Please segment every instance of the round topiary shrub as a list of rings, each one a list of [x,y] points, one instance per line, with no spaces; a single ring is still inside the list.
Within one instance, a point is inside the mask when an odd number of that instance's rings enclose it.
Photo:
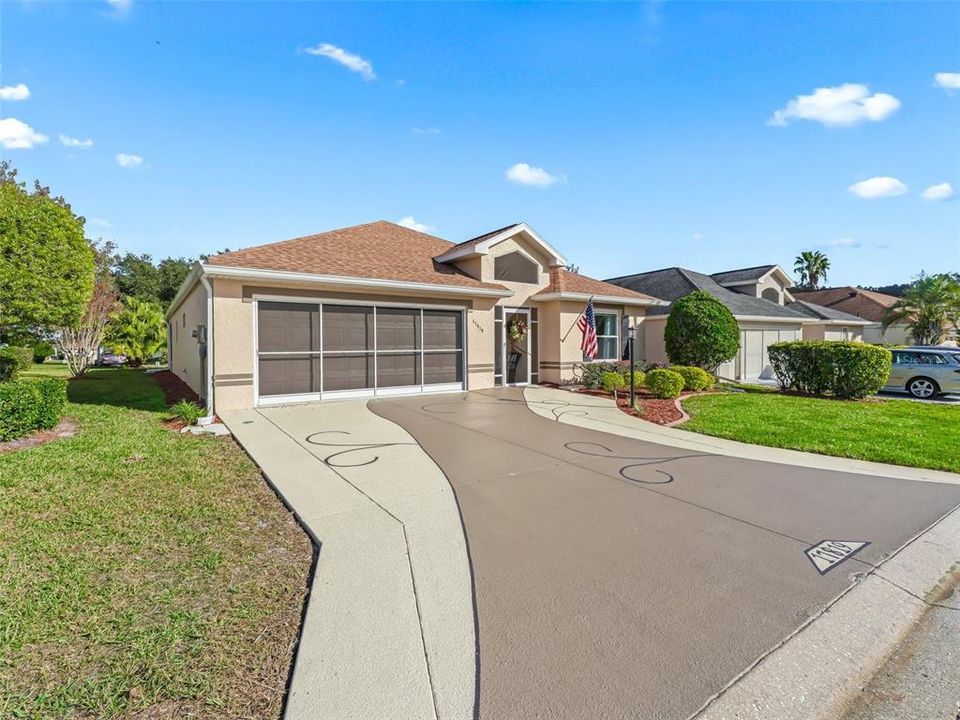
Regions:
[[[624,376],[618,372],[604,372],[601,376],[601,387],[606,392],[612,393],[616,391],[621,390],[625,387],[626,383]]]
[[[688,366],[675,366],[670,368],[682,376],[684,381],[684,390],[697,392],[711,389],[715,383],[715,377],[700,367]]]
[[[634,384],[635,388],[639,388],[644,386],[646,379],[646,375],[643,371],[635,370],[634,373]],[[625,379],[625,385],[628,389],[630,385],[630,378],[629,371],[628,369]]]
[[[671,362],[676,365],[698,367],[711,371],[737,355],[740,347],[740,332],[736,320],[728,308],[706,291],[698,290],[683,297],[674,302],[667,320],[664,335],[666,352]]]
[[[684,378],[677,372],[671,369],[657,369],[649,371],[646,375],[646,379],[645,383],[648,389],[658,398],[675,398],[679,396],[684,387]]]

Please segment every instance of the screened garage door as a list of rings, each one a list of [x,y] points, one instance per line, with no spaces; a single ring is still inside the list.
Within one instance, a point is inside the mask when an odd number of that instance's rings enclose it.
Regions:
[[[463,311],[411,307],[369,306],[257,301],[257,385],[259,401],[263,403],[318,400],[322,398],[414,393],[463,389],[464,368]]]
[[[780,328],[766,329],[753,328],[741,330],[741,348],[736,360],[738,368],[737,380],[754,381],[758,379],[770,379],[774,377],[767,350],[769,346],[780,341],[795,340],[799,338],[799,330],[788,328]]]

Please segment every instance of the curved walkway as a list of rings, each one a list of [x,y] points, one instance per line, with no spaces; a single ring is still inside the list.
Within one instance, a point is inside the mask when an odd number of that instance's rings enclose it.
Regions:
[[[370,412],[364,400],[222,412],[221,417],[320,546],[285,713],[289,720],[328,718],[368,720],[464,719],[473,716],[476,697],[476,641],[469,560],[456,501],[444,475],[405,430]]]

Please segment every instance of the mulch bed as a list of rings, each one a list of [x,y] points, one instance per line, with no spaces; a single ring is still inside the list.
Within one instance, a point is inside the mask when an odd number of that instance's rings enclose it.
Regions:
[[[180,401],[181,400],[187,400],[199,403],[200,399],[197,393],[190,388],[187,384],[173,373],[169,371],[160,371],[162,372],[152,373],[152,377],[155,378],[165,396],[165,401],[168,406]]]
[[[656,398],[647,391],[642,389],[637,389],[635,393],[636,399],[641,411],[639,416],[635,409],[629,407],[629,392],[618,393],[617,400],[617,405],[623,412],[634,417],[640,417],[644,420],[662,425],[666,425],[681,420],[683,415],[677,408],[675,400]],[[575,392],[601,397],[613,398],[613,394],[598,390],[582,388]],[[691,394],[686,392],[681,398]]]
[[[59,439],[72,436],[78,431],[79,427],[76,422],[70,418],[64,417],[57,426],[51,429],[36,431],[23,437],[0,443],[0,454],[31,448]]]

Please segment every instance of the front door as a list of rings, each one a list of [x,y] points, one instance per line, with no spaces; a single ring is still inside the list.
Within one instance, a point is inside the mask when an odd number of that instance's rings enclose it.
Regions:
[[[525,385],[531,382],[531,338],[532,334],[530,310],[527,308],[507,309],[505,316],[504,348],[503,357],[505,359],[506,385]]]

